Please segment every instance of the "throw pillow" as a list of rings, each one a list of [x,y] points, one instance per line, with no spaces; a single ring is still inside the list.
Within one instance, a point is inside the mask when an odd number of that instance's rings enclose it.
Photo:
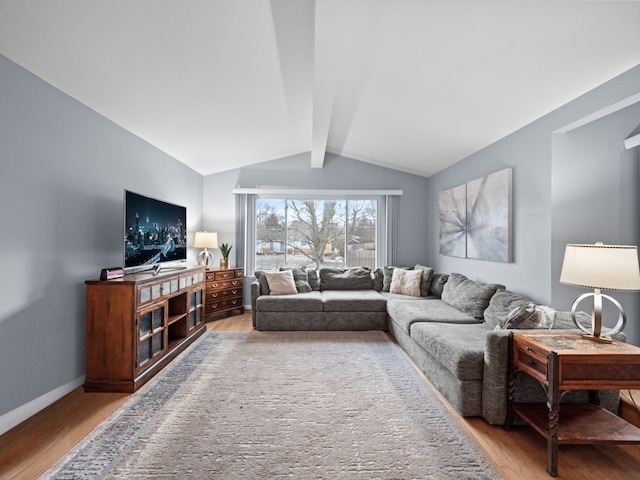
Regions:
[[[390,292],[390,288],[394,271],[397,267],[399,269],[410,270],[410,267],[385,266],[383,269],[383,289],[382,291],[386,292]]]
[[[496,326],[496,329],[540,329],[545,328],[550,330],[553,326],[553,321],[555,314],[555,310],[549,307],[537,305],[533,303],[530,303],[514,308],[509,314],[501,326]]]
[[[308,280],[308,275],[305,266],[290,269],[282,267],[278,270],[283,271],[290,270],[292,271],[295,284],[298,293],[306,293],[312,291],[311,287]]]
[[[269,285],[270,295],[285,295],[298,293],[296,287],[292,271],[290,270],[279,272],[265,273],[265,276]]]
[[[390,287],[390,292],[393,293],[417,297],[421,296],[421,282],[423,274],[423,270],[413,270],[395,269],[393,273],[392,280]]]
[[[517,308],[533,303],[531,299],[525,297],[507,290],[498,290],[491,299],[484,313],[484,319],[489,329],[493,329],[502,325],[510,313]]]
[[[428,267],[417,264],[415,265],[414,270],[422,270],[422,277],[420,291],[420,296],[425,297],[429,296],[429,291],[432,281],[434,274],[434,270],[432,267]]]

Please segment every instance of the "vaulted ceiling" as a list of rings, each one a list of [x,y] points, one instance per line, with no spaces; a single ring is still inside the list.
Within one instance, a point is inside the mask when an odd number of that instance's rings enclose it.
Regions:
[[[106,117],[204,175],[307,151],[313,167],[322,167],[325,151],[425,176],[432,175],[640,63],[640,2],[631,1],[331,0],[0,0],[0,53]]]

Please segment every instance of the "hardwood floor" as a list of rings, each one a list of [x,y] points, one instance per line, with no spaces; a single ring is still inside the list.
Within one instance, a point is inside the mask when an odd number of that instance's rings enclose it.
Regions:
[[[104,393],[85,393],[79,388],[44,410],[0,437],[0,479],[35,480],[49,468],[80,440],[122,404],[130,394]],[[546,441],[530,427],[517,427],[509,433],[500,427],[490,426],[480,418],[461,418],[449,407],[453,414],[494,464],[506,480],[535,480],[552,478],[545,472],[546,456]],[[625,480],[640,478],[640,445],[561,445],[559,457],[559,480]],[[207,325],[207,331],[251,331],[251,313],[247,312],[243,314],[211,321]],[[627,402],[624,409],[625,416],[640,418],[637,409]],[[635,393],[635,400],[640,399],[640,394]]]

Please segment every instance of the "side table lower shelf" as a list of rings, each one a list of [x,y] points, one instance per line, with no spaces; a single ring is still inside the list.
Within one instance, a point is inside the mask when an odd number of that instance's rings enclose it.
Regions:
[[[561,410],[562,421],[558,426],[558,444],[611,444],[640,443],[640,429],[602,407],[597,405],[585,403],[561,403]],[[513,403],[514,412],[529,424],[545,438],[549,440],[549,410],[545,404],[539,403]]]

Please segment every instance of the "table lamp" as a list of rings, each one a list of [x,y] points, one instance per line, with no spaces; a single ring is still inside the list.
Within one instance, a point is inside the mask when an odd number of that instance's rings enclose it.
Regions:
[[[637,247],[633,246],[605,245],[600,241],[595,244],[567,244],[562,267],[560,282],[564,284],[586,288],[593,288],[594,292],[581,295],[574,301],[571,311],[572,318],[577,327],[585,333],[583,337],[593,341],[608,343],[612,341],[610,336],[620,332],[625,327],[626,317],[621,304],[610,296],[602,294],[600,290],[629,291],[640,291],[640,276]],[[610,300],[619,310],[618,323],[606,335],[602,335],[602,299]],[[592,318],[591,331],[577,320],[576,311],[578,304],[584,299],[593,295]]]
[[[213,253],[207,249],[218,248],[218,242],[217,233],[204,231],[205,232],[196,232],[193,246],[196,248],[203,248],[204,250],[199,254],[198,259],[199,263],[205,266],[206,269],[210,269],[213,263]]]

